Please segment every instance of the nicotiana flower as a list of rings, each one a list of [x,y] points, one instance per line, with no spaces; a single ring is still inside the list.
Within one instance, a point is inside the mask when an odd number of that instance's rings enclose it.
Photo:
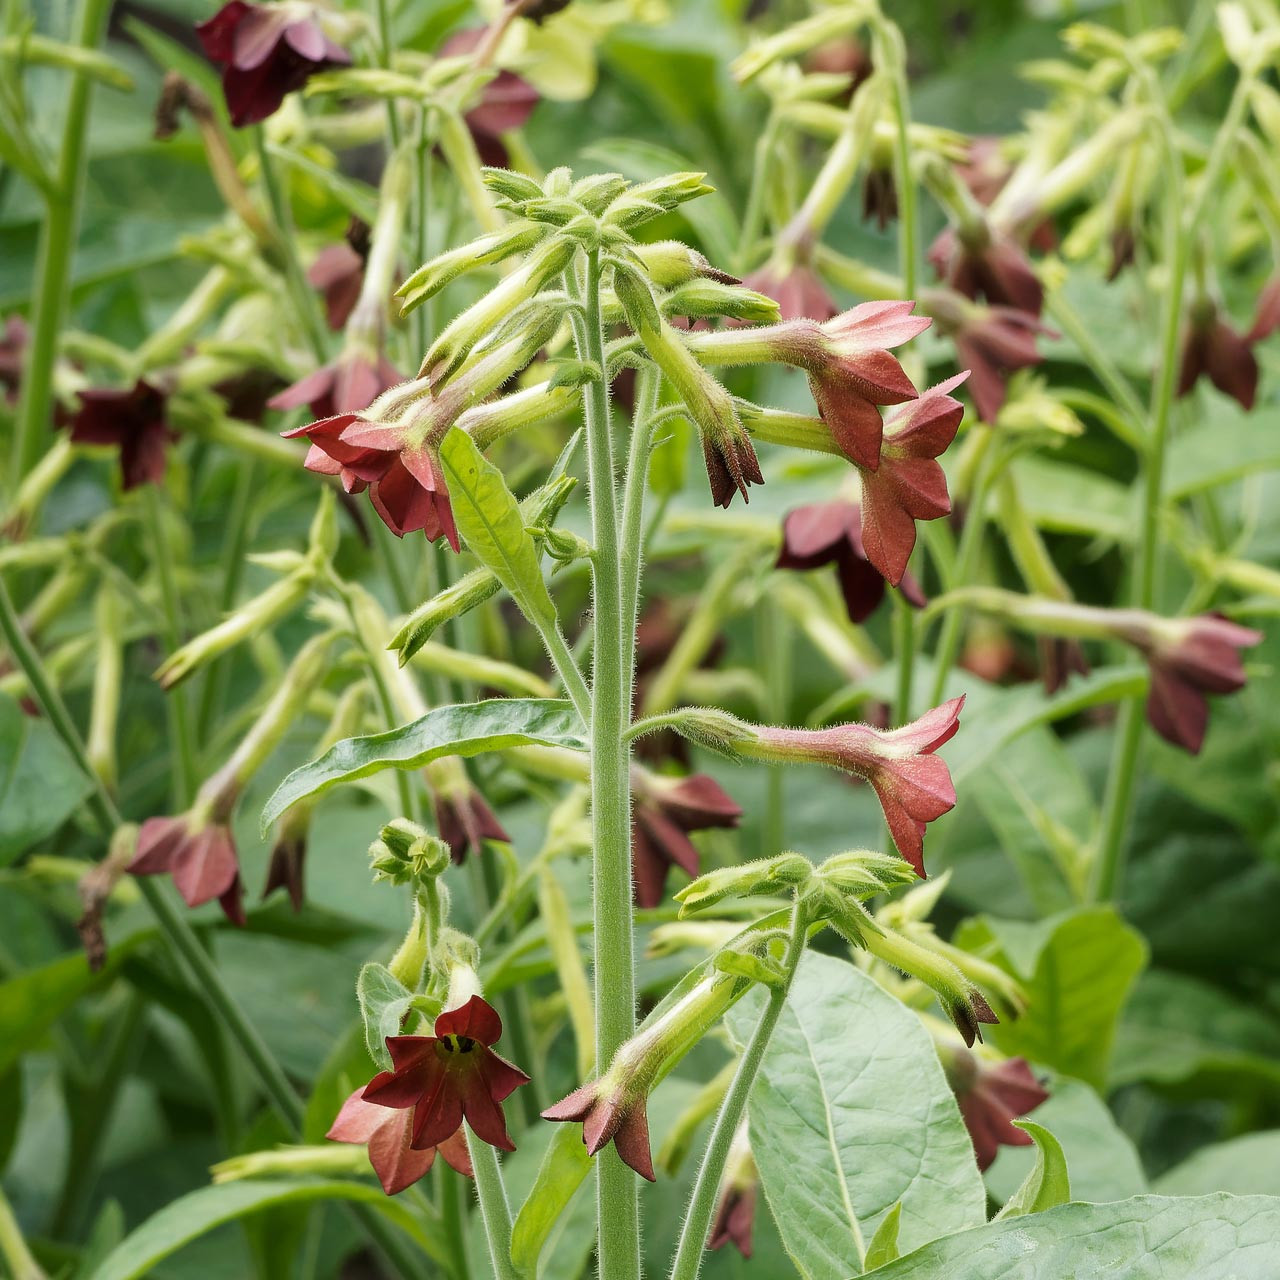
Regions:
[[[336,360],[319,368],[272,397],[268,402],[270,408],[283,411],[305,406],[319,419],[328,419],[340,414],[355,414],[367,408],[383,393],[404,381],[403,377],[381,352],[356,343],[348,345]]]
[[[743,1258],[750,1259],[753,1251],[752,1238],[759,1182],[759,1177],[750,1146],[748,1124],[744,1118],[733,1138],[721,1182],[717,1207],[707,1248],[717,1250],[730,1243],[736,1247]]]
[[[1253,325],[1246,337],[1246,341],[1251,344],[1261,341],[1280,328],[1280,275],[1274,275],[1260,291]]]
[[[1003,151],[1003,141],[999,136],[977,136],[970,141],[966,161],[956,166],[956,171],[976,200],[984,206],[990,206],[1006,185],[1013,172],[1013,168]],[[1029,235],[1029,242],[1032,248],[1043,253],[1052,252],[1057,239],[1052,220],[1045,217],[1033,227]]]
[[[461,864],[469,853],[480,854],[485,840],[509,843],[511,839],[479,791],[471,784],[464,771],[459,769],[456,782],[451,777],[445,784],[428,776],[428,783],[439,836],[449,847],[451,859],[455,864]]]
[[[712,778],[702,773],[679,778],[666,777],[637,769],[633,771],[634,808],[632,834],[632,860],[635,902],[642,908],[660,906],[669,869],[677,865],[693,879],[699,875],[700,857],[688,834],[696,830],[737,827],[743,811]]]
[[[647,1091],[630,1091],[615,1083],[607,1075],[599,1080],[590,1082],[576,1089],[561,1101],[541,1113],[544,1119],[556,1121],[577,1121],[583,1123],[583,1141],[589,1155],[595,1155],[612,1140],[620,1158],[635,1171],[651,1182],[656,1181],[650,1148],[646,1106]]]
[[[195,27],[207,57],[224,66],[222,85],[233,126],[241,127],[263,121],[277,110],[287,94],[301,88],[312,74],[331,67],[349,65],[350,55],[326,36],[311,4],[288,0],[275,4],[256,4],[241,0],[230,0],[211,18]]]
[[[285,890],[295,913],[301,911],[304,901],[304,870],[312,808],[305,804],[298,804],[289,810],[277,825],[270,854],[266,879],[262,894],[264,900],[280,887]]]
[[[870,562],[863,545],[861,508],[858,503],[836,500],[795,508],[784,517],[781,550],[775,567],[780,569],[810,570],[834,563],[849,620],[857,625],[867,620],[883,600],[886,586],[882,573]],[[904,598],[918,608],[927,602],[915,581],[908,572],[902,576],[901,587]]]
[[[540,98],[537,90],[520,76],[508,70],[500,70],[483,88],[478,102],[465,113],[464,119],[483,164],[498,168],[508,168],[510,160],[502,135],[523,127]],[[471,52],[485,38],[487,27],[456,32],[440,46],[438,57],[460,56]]]
[[[326,1135],[330,1140],[366,1146],[370,1162],[386,1194],[395,1195],[421,1179],[433,1165],[437,1152],[458,1172],[469,1177],[473,1172],[464,1134],[459,1128],[437,1145],[419,1149],[412,1146],[413,1112],[407,1109],[391,1109],[363,1100],[363,1088],[357,1088],[344,1102]]]
[[[26,349],[29,344],[29,329],[24,319],[17,315],[10,315],[5,319],[3,329],[0,333],[0,384],[4,389],[4,398],[9,403],[15,403],[21,382]]]
[[[1030,1135],[1013,1124],[1013,1120],[1029,1114],[1049,1097],[1022,1057],[1012,1058],[993,1064],[980,1058],[968,1049],[957,1046],[939,1047],[940,1057],[974,1147],[979,1169],[984,1171],[994,1162],[1000,1145],[1026,1146],[1032,1143]]]
[[[328,327],[335,332],[342,329],[359,299],[369,250],[370,228],[361,219],[353,218],[344,239],[322,249],[306,272],[308,280],[324,297]]]
[[[195,907],[216,899],[229,920],[240,927],[246,923],[242,902],[243,892],[236,849],[229,823],[230,811],[219,815],[197,808],[183,815],[152,818],[141,824],[136,853],[126,870],[133,875],[171,873],[175,886],[189,906]]]
[[[1206,376],[1219,391],[1232,397],[1246,410],[1252,409],[1255,401],[1259,374],[1258,364],[1251,348],[1252,336],[1242,335],[1225,319],[1221,310],[1213,300],[1202,299],[1192,308],[1183,343],[1176,395],[1185,396],[1202,376]]]
[[[992,305],[1006,305],[1038,317],[1043,307],[1043,287],[1027,255],[1013,237],[982,224],[968,229],[945,228],[931,246],[927,255],[939,278],[970,299],[982,298]]]
[[[778,303],[780,315],[784,321],[805,318],[819,322],[827,321],[838,313],[838,307],[815,270],[806,263],[798,262],[784,270],[771,263],[748,275],[744,281],[745,286],[774,299]]]
[[[118,447],[123,487],[128,490],[144,483],[158,483],[163,479],[168,445],[178,437],[166,421],[168,394],[152,382],[140,378],[130,390],[90,389],[79,392],[79,406],[69,420],[71,439],[77,444],[112,445]]]
[[[875,471],[862,470],[862,542],[869,561],[895,586],[902,582],[916,539],[915,521],[935,519],[949,514],[951,507],[944,470],[936,460],[953,441],[963,415],[963,405],[949,394],[969,376],[966,371],[935,386],[889,415],[885,422],[879,466]]]
[[[529,1082],[529,1076],[491,1050],[503,1031],[498,1013],[481,996],[472,996],[463,1006],[442,1012],[435,1021],[432,1036],[389,1036],[386,1041],[394,1067],[375,1076],[360,1094],[363,1100],[385,1107],[413,1110],[410,1146],[416,1150],[438,1147],[456,1133],[464,1120],[482,1141],[507,1151],[516,1149],[508,1134],[501,1103],[518,1087]]]

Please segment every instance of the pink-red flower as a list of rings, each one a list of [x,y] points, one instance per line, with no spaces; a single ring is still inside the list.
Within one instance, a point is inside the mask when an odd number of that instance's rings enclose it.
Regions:
[[[268,403],[271,408],[282,411],[307,406],[317,419],[326,419],[342,414],[356,414],[370,406],[384,392],[405,380],[381,352],[369,353],[350,347],[334,361],[314,371],[271,398]]]
[[[214,819],[202,821],[189,815],[147,819],[140,828],[136,854],[126,869],[132,875],[170,874],[178,891],[189,906],[196,907],[216,898],[229,921],[240,926],[245,925],[238,857],[231,830],[227,822]]]
[[[459,1173],[471,1177],[473,1172],[464,1134],[459,1129],[436,1146],[417,1149],[412,1146],[413,1111],[392,1109],[365,1101],[362,1096],[363,1089],[356,1089],[345,1101],[326,1135],[330,1140],[366,1146],[370,1162],[386,1194],[395,1195],[421,1179],[433,1165],[437,1152]]]
[[[748,275],[744,281],[745,286],[774,299],[779,304],[779,312],[783,321],[806,318],[819,322],[828,321],[838,313],[837,305],[812,267],[805,263],[796,263],[788,271],[781,271],[769,264]]]
[[[637,770],[634,776],[635,803],[632,832],[632,857],[635,904],[646,909],[661,905],[669,868],[678,866],[694,879],[699,874],[700,858],[688,834],[696,830],[737,827],[743,811],[712,778],[702,773],[680,778],[665,777]]]
[[[989,1066],[968,1050],[956,1046],[944,1064],[946,1073],[974,1147],[979,1169],[984,1171],[994,1162],[1000,1145],[1025,1146],[1032,1144],[1031,1136],[1011,1122],[1028,1114],[1050,1096],[1035,1078],[1025,1060],[1017,1057]]]
[[[867,557],[892,586],[901,584],[916,538],[915,521],[935,519],[947,515],[951,509],[945,474],[937,460],[954,438],[963,414],[963,405],[949,394],[968,377],[967,371],[939,384],[887,417],[878,470],[862,470],[862,539]]]
[[[302,87],[310,76],[323,69],[350,64],[350,55],[325,35],[310,4],[289,0],[270,5],[249,3],[245,0],[230,0],[211,18],[195,27],[207,57],[223,66],[222,86],[233,126],[241,127],[263,121],[278,109],[286,95]]]
[[[1211,301],[1203,301],[1193,307],[1183,342],[1177,390],[1179,396],[1186,395],[1202,376],[1207,377],[1219,391],[1232,397],[1246,410],[1251,409],[1255,402],[1259,372],[1258,365],[1251,348],[1252,337],[1240,334],[1224,317],[1219,307]]]
[[[479,102],[465,113],[464,120],[471,134],[482,162],[488,166],[504,168],[509,165],[509,156],[502,135],[524,126],[539,100],[538,91],[523,78],[508,70],[500,70],[483,88]],[[474,50],[486,34],[487,28],[477,28],[457,32],[446,40],[439,50],[439,57],[461,56]]]
[[[1043,307],[1043,287],[1027,255],[1014,239],[984,226],[963,231],[949,226],[941,232],[928,251],[928,258],[940,279],[959,292],[972,299],[982,298],[992,305],[1006,305],[1038,317]]]
[[[308,281],[322,294],[325,303],[327,323],[331,330],[338,331],[342,329],[359,299],[369,247],[370,228],[358,218],[353,218],[344,239],[323,249],[312,263],[307,272]]]
[[[719,1201],[707,1248],[717,1250],[730,1243],[734,1245],[744,1259],[751,1259],[753,1250],[752,1239],[758,1188],[753,1184],[741,1189],[733,1186],[725,1188]]]
[[[651,1157],[646,1105],[647,1093],[643,1088],[629,1089],[613,1081],[609,1074],[598,1080],[589,1082],[575,1090],[561,1101],[541,1112],[543,1119],[583,1123],[583,1142],[592,1157],[612,1140],[620,1158],[637,1173],[651,1182],[656,1181]]]
[[[71,439],[77,444],[114,445],[119,451],[122,482],[126,491],[144,483],[159,483],[164,477],[168,445],[178,437],[166,422],[168,394],[152,383],[140,377],[131,390],[88,389],[79,393],[79,407],[69,420]]]
[[[449,846],[452,862],[461,865],[469,853],[480,854],[485,840],[509,843],[511,839],[479,791],[469,785],[464,789],[445,791],[437,788],[432,790],[432,802],[439,836]]]
[[[529,1082],[529,1076],[494,1052],[491,1046],[501,1037],[502,1025],[498,1013],[479,996],[472,996],[462,1007],[443,1011],[434,1023],[434,1036],[389,1036],[386,1041],[394,1069],[380,1073],[362,1090],[362,1100],[395,1109],[412,1109],[411,1149],[422,1150],[440,1146],[458,1131],[464,1120],[482,1141],[506,1151],[514,1150],[501,1104],[518,1087]]]
[[[869,560],[863,545],[861,507],[856,503],[838,500],[799,507],[788,513],[783,522],[783,541],[775,568],[808,571],[830,564],[835,565],[848,616],[856,625],[865,622],[880,604],[885,594],[885,578]],[[903,575],[901,586],[904,598],[918,608],[927,603],[916,581],[908,573]]]

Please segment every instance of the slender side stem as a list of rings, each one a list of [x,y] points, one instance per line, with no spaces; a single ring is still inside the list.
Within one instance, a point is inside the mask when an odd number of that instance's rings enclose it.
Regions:
[[[512,1219],[496,1150],[468,1131],[467,1141],[474,1172],[474,1179],[495,1280],[520,1280],[510,1257]]]
[[[630,717],[633,673],[625,663],[624,611],[612,431],[607,378],[591,382],[584,400],[594,559],[593,597],[594,628],[591,723],[591,808],[593,843],[593,893],[596,1062],[604,1066],[633,1032],[635,1003],[630,834],[630,747],[624,736]],[[640,1250],[637,1178],[609,1146],[597,1159],[598,1252],[599,1274],[609,1280],[640,1280]],[[598,250],[587,256],[585,312],[576,326],[581,358],[606,370],[601,309],[601,265]]]
[[[51,422],[53,373],[58,341],[68,304],[71,266],[78,237],[85,175],[88,114],[93,82],[88,75],[74,74],[70,87],[56,180],[57,196],[48,202],[40,236],[32,295],[33,316],[30,346],[21,384],[21,399],[15,424],[11,483],[16,489],[40,453],[42,436]],[[91,50],[100,44],[112,0],[82,0],[75,40],[79,47]]]
[[[47,1275],[29,1250],[7,1198],[0,1189],[0,1253],[13,1280],[47,1280]]]
[[[749,1096],[765,1052],[783,1010],[793,977],[806,946],[808,931],[807,916],[798,902],[793,910],[790,934],[784,964],[785,978],[781,984],[770,989],[767,1005],[748,1042],[712,1130],[696,1180],[670,1274],[672,1280],[696,1280],[706,1248],[720,1185],[733,1140],[745,1111]]]

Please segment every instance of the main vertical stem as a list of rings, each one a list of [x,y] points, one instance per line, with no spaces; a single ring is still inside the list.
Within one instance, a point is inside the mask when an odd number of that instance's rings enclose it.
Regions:
[[[591,699],[591,768],[594,914],[596,1061],[602,1071],[634,1030],[634,960],[630,834],[630,746],[624,738],[630,715],[632,680],[625,620],[612,433],[600,300],[601,266],[598,250],[587,255],[583,357],[603,372],[589,385],[585,402],[588,471],[594,552],[594,636]],[[636,1176],[609,1146],[597,1158],[598,1252],[599,1274],[609,1280],[638,1280],[640,1273],[639,1221]]]

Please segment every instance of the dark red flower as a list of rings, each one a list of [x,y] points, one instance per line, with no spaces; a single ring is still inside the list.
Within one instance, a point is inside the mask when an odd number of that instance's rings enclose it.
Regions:
[[[752,1183],[744,1188],[726,1187],[719,1201],[708,1245],[710,1249],[717,1250],[730,1243],[734,1245],[745,1260],[752,1257],[752,1237],[758,1188]]]
[[[748,501],[748,487],[753,484],[763,484],[764,480],[755,451],[745,431],[739,430],[735,433],[726,431],[714,434],[709,431],[700,432],[705,465],[714,504],[727,509],[736,493]]]
[[[861,507],[856,503],[836,500],[799,507],[784,517],[782,546],[775,568],[797,570],[809,570],[835,563],[848,616],[856,625],[866,621],[884,599],[885,578],[868,559],[863,545]],[[901,588],[905,599],[920,608],[927,602],[915,581],[908,572],[902,576]]]
[[[895,177],[892,168],[880,167],[870,167],[863,182],[863,218],[868,221],[874,218],[880,230],[885,230],[891,222],[896,221],[899,211]]]
[[[457,864],[464,862],[468,853],[480,854],[485,840],[509,843],[511,839],[481,794],[468,783],[465,789],[445,791],[439,788],[432,788],[432,802],[439,836],[449,847],[452,861]]]
[[[1128,224],[1114,227],[1109,236],[1109,244],[1111,255],[1106,277],[1109,283],[1117,279],[1123,270],[1134,262],[1136,257],[1137,237],[1134,228]]]
[[[1089,675],[1090,669],[1079,641],[1067,638],[1042,636],[1038,638],[1041,676],[1046,693],[1052,694],[1060,690],[1067,682],[1071,674]]]
[[[262,894],[264,900],[277,889],[285,889],[295,912],[301,911],[304,901],[304,870],[311,814],[307,806],[301,804],[289,812],[278,825],[270,854],[266,880]]]
[[[5,399],[8,403],[15,403],[21,382],[26,350],[30,340],[29,329],[24,319],[17,315],[11,315],[6,318],[0,338],[0,386],[4,387]]]
[[[435,1020],[433,1036],[388,1036],[386,1043],[395,1067],[376,1076],[361,1093],[363,1100],[385,1107],[414,1110],[410,1147],[417,1150],[440,1146],[457,1132],[464,1120],[482,1141],[507,1151],[516,1149],[509,1136],[501,1103],[518,1087],[529,1082],[529,1077],[490,1048],[501,1037],[502,1025],[498,1013],[479,996],[472,996],[462,1007],[445,1011]]]
[[[317,256],[307,271],[307,280],[323,295],[328,326],[332,331],[339,331],[344,327],[359,298],[364,277],[365,258],[347,239],[324,248]]]
[[[779,304],[779,314],[784,321],[805,318],[820,322],[829,320],[838,313],[837,305],[812,267],[804,263],[797,263],[788,271],[783,273],[768,265],[748,275],[744,281],[745,286],[774,299]]]
[[[436,1146],[417,1149],[412,1146],[413,1112],[407,1109],[395,1110],[364,1101],[362,1097],[363,1089],[356,1089],[345,1101],[326,1135],[330,1140],[367,1146],[370,1163],[387,1195],[395,1195],[421,1179],[431,1169],[438,1151],[450,1166],[466,1176],[472,1176],[473,1172],[464,1134],[460,1128]]]
[[[972,299],[982,298],[992,305],[1006,305],[1038,317],[1043,307],[1043,287],[1026,254],[1013,238],[984,226],[962,232],[951,226],[943,230],[928,251],[928,257],[938,276],[954,289]]]
[[[639,907],[652,908],[661,904],[669,868],[677,865],[693,879],[699,874],[700,856],[687,833],[708,828],[737,828],[742,815],[742,810],[713,779],[702,773],[675,779],[637,770],[633,774],[634,806],[632,832],[632,859],[635,902]]]
[[[620,1158],[637,1173],[651,1182],[656,1181],[651,1157],[646,1105],[648,1092],[643,1088],[630,1089],[612,1081],[610,1074],[578,1088],[561,1101],[541,1112],[542,1118],[555,1121],[582,1122],[584,1146],[592,1157],[612,1140]]]
[[[1014,1119],[1027,1115],[1050,1096],[1035,1078],[1025,1060],[1019,1057],[988,1066],[967,1049],[956,1046],[944,1061],[946,1073],[974,1147],[979,1169],[984,1171],[994,1162],[1000,1145],[1027,1146],[1033,1143],[1030,1135],[1012,1123]]]
[[[88,389],[79,393],[79,407],[69,420],[71,439],[77,444],[114,445],[119,451],[123,487],[127,490],[144,483],[158,483],[163,479],[168,445],[178,437],[166,423],[167,394],[148,381],[140,378],[131,390]]]
[[[341,354],[337,360],[314,371],[271,398],[268,402],[270,408],[283,411],[306,405],[317,419],[331,418],[341,414],[355,414],[369,407],[383,392],[404,381],[402,376],[381,353],[372,354],[350,349]]]
[[[291,0],[271,5],[253,4],[243,0],[230,0],[211,18],[195,27],[207,57],[223,66],[222,86],[233,126],[241,127],[263,121],[277,110],[287,94],[301,88],[312,74],[331,67],[349,65],[350,55],[325,35],[310,5]]]
[[[483,88],[479,102],[465,114],[464,120],[472,136],[481,159],[485,165],[501,168],[509,167],[509,157],[501,135],[524,126],[539,100],[538,91],[521,77],[508,70],[500,70]],[[459,31],[448,38],[439,50],[439,57],[460,56],[472,52],[486,35],[486,27]]]
[[[242,887],[237,854],[231,830],[227,822],[212,820],[201,822],[188,815],[147,819],[140,828],[136,853],[126,870],[133,875],[170,873],[176,887],[189,906],[196,907],[216,898],[228,920],[241,927],[246,923],[242,903]]]
[[[878,470],[862,472],[862,539],[867,557],[892,586],[902,582],[916,538],[915,520],[932,520],[948,514],[951,510],[945,475],[937,459],[953,441],[963,414],[963,405],[949,394],[968,377],[967,371],[939,384],[888,416]]]
[[[1211,301],[1203,300],[1194,306],[1184,338],[1177,390],[1177,396],[1186,395],[1201,376],[1206,376],[1219,391],[1234,398],[1246,410],[1252,409],[1256,397],[1259,369],[1251,348],[1251,339],[1239,333],[1224,319],[1218,306]]]

